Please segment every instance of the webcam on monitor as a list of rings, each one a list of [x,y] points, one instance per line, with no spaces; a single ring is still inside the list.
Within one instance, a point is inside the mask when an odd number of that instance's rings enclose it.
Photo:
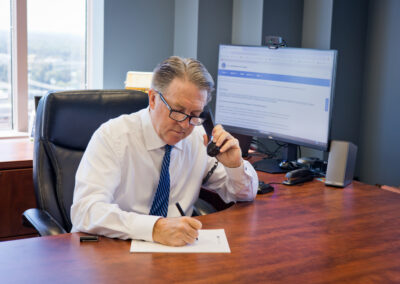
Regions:
[[[282,37],[278,36],[266,36],[265,39],[265,45],[272,49],[276,49],[281,47],[285,47],[287,46],[286,42]]]

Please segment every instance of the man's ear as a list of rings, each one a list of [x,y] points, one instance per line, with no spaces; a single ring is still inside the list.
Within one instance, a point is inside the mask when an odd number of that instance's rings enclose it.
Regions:
[[[148,93],[149,101],[149,103],[150,109],[154,109],[155,107],[155,101],[157,92],[152,89],[150,89]]]

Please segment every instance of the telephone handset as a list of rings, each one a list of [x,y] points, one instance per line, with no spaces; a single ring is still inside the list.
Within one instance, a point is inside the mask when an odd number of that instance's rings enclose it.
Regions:
[[[214,122],[213,117],[209,108],[205,107],[204,111],[201,113],[200,117],[204,118],[206,120],[203,122],[203,126],[206,132],[208,138],[207,153],[209,156],[213,157],[217,156],[220,152],[220,148],[212,141],[212,131],[214,127]]]

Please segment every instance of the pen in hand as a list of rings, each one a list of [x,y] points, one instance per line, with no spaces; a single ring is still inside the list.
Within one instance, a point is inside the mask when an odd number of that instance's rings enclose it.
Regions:
[[[185,214],[180,205],[179,202],[176,202],[176,206],[178,209],[181,215],[181,216],[185,216]]]
[[[180,205],[179,202],[175,202],[177,203],[175,204],[182,217],[186,216],[185,215],[185,214]],[[198,238],[195,239],[198,240]]]

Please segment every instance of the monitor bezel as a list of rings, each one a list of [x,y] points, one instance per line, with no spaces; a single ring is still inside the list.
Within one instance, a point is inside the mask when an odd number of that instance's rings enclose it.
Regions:
[[[332,117],[335,93],[336,81],[337,60],[338,54],[337,50],[331,49],[301,48],[303,47],[280,47],[280,49],[289,49],[293,50],[295,49],[319,51],[328,51],[333,53],[333,66],[331,82],[330,102],[329,106],[328,123],[328,130],[326,143],[320,144],[322,143],[311,142],[314,140],[310,140],[310,142],[298,137],[290,137],[275,133],[262,133],[252,130],[246,128],[236,127],[231,125],[223,124],[221,125],[229,132],[233,132],[239,134],[261,138],[265,138],[270,140],[277,141],[300,146],[308,147],[314,149],[324,151],[328,151],[331,137]],[[218,62],[217,75],[217,79],[216,98],[218,95],[218,84],[220,65],[221,47],[227,46],[230,47],[250,47],[272,49],[267,46],[244,45],[226,44],[219,44]],[[215,112],[217,112],[217,107],[218,101],[216,99]]]

